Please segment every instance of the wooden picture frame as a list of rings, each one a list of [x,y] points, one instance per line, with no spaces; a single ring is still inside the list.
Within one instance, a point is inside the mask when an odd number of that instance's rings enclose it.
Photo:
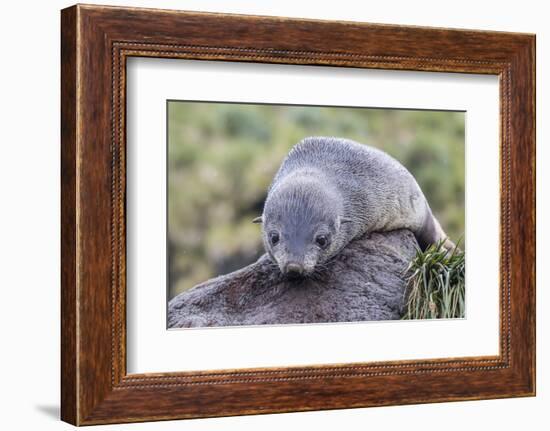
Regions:
[[[386,25],[127,8],[77,5],[63,10],[61,23],[62,235],[61,416],[64,421],[79,425],[406,404],[535,395],[535,35]],[[454,72],[498,75],[500,79],[501,198],[500,237],[500,355],[494,356],[235,370],[144,374],[126,374],[125,160],[126,156],[125,119],[125,60],[132,56],[311,65],[401,70]]]

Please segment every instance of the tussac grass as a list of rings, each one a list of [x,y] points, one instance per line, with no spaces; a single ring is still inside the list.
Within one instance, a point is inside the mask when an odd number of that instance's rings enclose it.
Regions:
[[[425,251],[418,250],[406,271],[408,279],[407,294],[408,295],[403,319],[463,318],[465,314],[465,253],[457,247],[451,251],[447,251],[443,246],[443,241],[431,246]]]

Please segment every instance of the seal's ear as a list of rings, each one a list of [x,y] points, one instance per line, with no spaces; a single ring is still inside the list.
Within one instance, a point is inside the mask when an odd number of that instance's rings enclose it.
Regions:
[[[262,223],[263,221],[263,220],[262,216],[261,216],[254,218],[252,221],[252,223]]]
[[[353,220],[350,219],[345,217],[341,217],[340,219],[340,223],[342,224],[349,223]]]

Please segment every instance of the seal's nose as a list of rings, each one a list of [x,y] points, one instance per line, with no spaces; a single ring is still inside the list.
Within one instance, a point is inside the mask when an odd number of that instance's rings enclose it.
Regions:
[[[303,266],[298,263],[294,262],[291,262],[286,265],[285,270],[286,274],[292,277],[293,276],[300,276],[303,274],[304,270]]]

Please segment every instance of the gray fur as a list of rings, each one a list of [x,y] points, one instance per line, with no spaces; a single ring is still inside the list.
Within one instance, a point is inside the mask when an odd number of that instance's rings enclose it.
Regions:
[[[310,137],[304,139],[292,148],[279,169],[269,189],[261,220],[263,224],[262,235],[266,251],[273,260],[277,262],[283,274],[290,266],[302,268],[302,275],[311,275],[347,245],[350,241],[367,233],[406,229],[412,231],[423,250],[434,242],[447,239],[446,235],[433,215],[425,197],[411,173],[395,159],[380,150],[345,139],[329,137]],[[323,249],[315,243],[317,236],[329,237],[329,246]],[[280,236],[277,245],[271,244],[270,237],[275,231]],[[452,243],[447,241],[446,246],[451,247]]]
[[[304,279],[298,282],[288,282],[267,255],[262,256],[258,261],[238,271],[209,280],[173,298],[168,305],[168,328],[278,324],[343,322],[400,319],[402,315],[407,293],[407,275],[404,270],[415,254],[415,238],[409,230],[400,230],[386,233],[375,233],[359,238],[348,245],[326,265],[328,269],[319,277]]]

